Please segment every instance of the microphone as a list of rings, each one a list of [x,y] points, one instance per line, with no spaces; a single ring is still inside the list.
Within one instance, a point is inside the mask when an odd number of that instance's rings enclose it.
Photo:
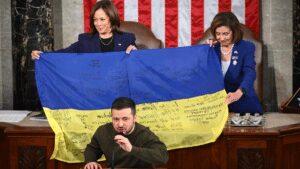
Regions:
[[[113,148],[112,157],[111,165],[111,169],[115,169],[114,166],[114,160],[115,152],[115,148]]]
[[[115,154],[119,147],[119,146],[115,141],[114,139],[114,145],[112,155],[111,165],[111,169],[115,169],[115,162],[114,164],[115,160]],[[125,137],[125,133],[117,133],[117,135],[121,135]]]
[[[115,169],[114,160],[115,162],[115,154],[118,147],[118,145],[115,141],[114,144],[112,154],[111,165],[111,169]]]

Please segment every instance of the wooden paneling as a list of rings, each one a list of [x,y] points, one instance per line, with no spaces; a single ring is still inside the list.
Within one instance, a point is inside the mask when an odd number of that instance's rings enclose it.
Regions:
[[[18,167],[16,168],[27,169],[43,169],[47,168],[46,149],[48,148],[45,146],[19,146],[17,151]]]
[[[9,162],[8,153],[8,144],[6,139],[5,132],[6,125],[1,125],[1,122],[0,124],[0,167],[3,168],[1,167],[5,168],[9,168],[9,164],[8,160]]]
[[[282,153],[282,167],[280,168],[289,169],[295,169],[300,167],[300,133],[297,134],[299,135],[292,135],[283,137]]]
[[[172,150],[169,151],[169,160],[167,164],[163,166],[157,166],[162,168],[177,169],[191,169],[195,168],[200,169],[281,169],[298,169],[300,165],[300,124],[268,129],[259,127],[258,128],[242,127],[225,127],[222,134],[214,143],[188,148]],[[70,164],[55,160],[50,160],[51,155],[54,147],[54,134],[50,127],[21,127],[3,124],[0,123],[0,146],[1,150],[0,155],[0,164],[6,168],[17,169],[37,168],[60,169],[78,169],[83,167],[84,163]],[[105,162],[101,164],[105,167]]]

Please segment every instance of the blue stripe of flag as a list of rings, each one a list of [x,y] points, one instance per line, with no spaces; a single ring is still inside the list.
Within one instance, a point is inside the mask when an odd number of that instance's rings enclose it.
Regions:
[[[120,96],[124,96],[131,97],[137,104],[144,103],[149,103],[161,101],[167,101],[188,98],[213,93],[224,89],[223,78],[221,72],[220,63],[214,50],[207,45],[201,45],[187,47],[145,50],[141,50],[133,51],[128,55],[123,52],[97,53],[43,53],[40,59],[35,61],[36,77],[36,81],[42,105],[51,109],[63,109],[70,108],[82,110],[92,110],[110,108],[113,100]]]

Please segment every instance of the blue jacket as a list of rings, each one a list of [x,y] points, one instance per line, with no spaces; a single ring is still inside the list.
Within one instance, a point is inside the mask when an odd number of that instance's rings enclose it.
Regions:
[[[94,53],[101,52],[101,48],[100,43],[99,36],[98,34],[92,35],[87,33],[83,33],[78,36],[78,41],[70,45],[69,47],[55,51],[55,52],[66,53]],[[114,42],[114,51],[125,51],[129,45],[135,45],[135,39],[136,41],[134,34],[130,33],[121,32],[119,33],[115,33],[113,34]]]
[[[236,102],[229,104],[229,111],[237,113],[262,113],[263,111],[259,100],[255,92],[254,87],[254,82],[256,78],[255,61],[255,47],[253,43],[243,40],[238,41],[240,42],[235,43],[232,50],[232,54],[229,68],[225,75],[224,79],[224,83],[226,92],[235,92],[238,88],[242,88],[245,94]],[[215,45],[215,49],[219,57],[221,64],[221,56],[220,45]]]

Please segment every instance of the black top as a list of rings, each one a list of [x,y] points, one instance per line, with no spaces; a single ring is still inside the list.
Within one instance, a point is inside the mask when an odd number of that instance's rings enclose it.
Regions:
[[[87,146],[84,153],[85,161],[86,163],[91,162],[96,162],[98,158],[104,154],[108,167],[113,167],[111,166],[122,168],[126,167],[129,168],[150,168],[154,165],[158,165],[165,164],[168,160],[168,154],[167,149],[164,143],[160,141],[158,137],[148,128],[136,122],[134,131],[130,134],[126,136],[132,145],[132,152],[127,152],[122,149],[116,144],[114,140],[114,136],[118,134],[114,129],[112,123],[108,123],[101,126],[97,129],[90,142]]]
[[[103,52],[110,52],[114,51],[114,40],[112,35],[110,38],[102,39],[104,38],[99,38],[101,50]]]

